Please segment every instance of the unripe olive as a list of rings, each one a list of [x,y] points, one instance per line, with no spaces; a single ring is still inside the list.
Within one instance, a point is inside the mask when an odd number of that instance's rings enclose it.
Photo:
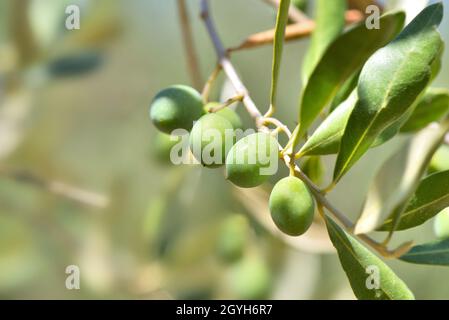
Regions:
[[[169,134],[176,129],[184,129],[190,131],[194,122],[200,118],[203,113],[203,105],[201,95],[194,89],[190,87],[182,85],[175,85],[160,91],[153,100],[150,107],[150,117],[155,126],[161,131]]]
[[[277,171],[277,164],[279,157],[279,145],[276,139],[268,133],[263,133],[259,132],[250,135],[240,140],[232,147],[227,156],[226,161],[226,178],[236,185],[243,188],[250,188],[255,187],[263,183],[272,175]]]
[[[249,232],[250,232],[248,220],[245,216],[238,214],[233,214],[225,219],[221,227],[218,235],[217,244],[217,248],[218,254],[224,261],[229,263],[234,262],[238,260],[242,257],[247,243],[248,237]]]
[[[170,163],[170,156],[172,148],[177,144],[180,143],[182,138],[179,136],[173,136],[163,133],[158,133],[155,138],[152,144],[152,154],[156,160],[162,163]]]
[[[430,173],[449,170],[449,146],[445,145],[442,145],[437,151],[434,155],[432,159],[429,167],[429,171]]]
[[[437,237],[441,239],[445,239],[449,238],[449,208],[446,208],[436,216],[434,224],[434,230]]]
[[[251,255],[246,257],[245,257],[232,267],[228,280],[228,286],[232,292],[236,295],[238,299],[265,299],[269,293],[272,284],[272,280],[269,268],[264,260],[258,256]]]
[[[227,145],[231,146],[234,141],[234,129],[231,123],[223,117],[216,114],[211,113],[203,116],[195,123],[190,135],[190,148],[195,158],[202,164],[207,167],[214,168],[221,166],[225,163],[226,155],[228,150]]]
[[[242,129],[243,127],[240,117],[234,110],[228,107],[222,109],[215,113],[225,118],[233,125],[234,129]],[[205,108],[204,108],[206,112],[208,112],[212,109],[221,105],[220,103],[216,102],[211,102],[207,104],[206,104]]]
[[[304,183],[296,177],[290,176],[279,181],[274,187],[271,193],[269,201],[269,206],[272,218],[274,222],[281,231],[292,236],[298,236],[303,234],[308,230],[312,223],[314,216],[314,212],[315,208],[314,201],[310,192]]]

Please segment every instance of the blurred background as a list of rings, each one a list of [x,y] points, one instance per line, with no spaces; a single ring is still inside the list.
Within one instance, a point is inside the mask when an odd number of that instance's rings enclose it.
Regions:
[[[273,227],[267,209],[269,185],[253,190],[237,190],[224,180],[223,170],[208,170],[193,166],[170,166],[164,142],[149,121],[148,108],[152,98],[159,90],[173,84],[191,84],[176,0],[0,0],[0,298],[61,299],[171,299],[190,298],[354,299],[349,284],[328,240],[326,231],[318,221],[304,237],[288,238],[278,234]],[[274,27],[276,11],[262,0],[211,0],[212,13],[223,41],[228,48],[237,45],[250,34]],[[369,182],[383,161],[400,146],[405,137],[399,137],[366,155],[330,196],[332,202],[353,219],[360,211]],[[234,53],[232,60],[260,109],[264,112],[268,107],[272,51],[270,45]],[[292,129],[295,124],[300,87],[300,70],[308,39],[290,42],[285,48],[279,92],[279,118]],[[390,265],[420,299],[449,299],[449,268],[413,265],[389,260]],[[199,15],[199,0],[186,0],[203,82],[214,69],[216,62],[215,54]],[[420,229],[397,233],[393,245],[412,238],[418,242],[434,239],[430,221]],[[65,29],[66,6],[77,4],[81,11],[81,27],[78,31]],[[387,7],[406,9],[411,18],[427,1],[403,0],[386,2]],[[71,265],[80,267],[80,290],[68,290],[66,268]],[[448,54],[446,50],[441,72],[434,86],[449,88]],[[230,95],[229,86],[221,76],[212,97],[217,100]],[[449,1],[445,0],[445,18],[440,28],[445,41],[449,41]],[[328,180],[335,157],[324,157]],[[242,107],[236,107],[247,126],[253,125]],[[313,17],[314,1],[310,0],[305,11]],[[287,174],[283,168],[272,182]]]

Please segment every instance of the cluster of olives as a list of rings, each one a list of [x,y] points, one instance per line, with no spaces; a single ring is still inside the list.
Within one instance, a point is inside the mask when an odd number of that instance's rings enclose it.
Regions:
[[[256,187],[267,181],[269,177],[273,175],[279,159],[279,143],[270,133],[264,132],[253,133],[238,140],[235,133],[238,129],[242,129],[242,123],[237,113],[229,108],[220,108],[221,104],[214,102],[204,105],[201,95],[193,88],[182,85],[175,85],[160,91],[153,100],[150,107],[150,117],[154,125],[167,136],[177,129],[182,129],[190,131],[189,143],[192,155],[204,166],[210,168],[218,168],[226,163],[226,178],[238,187],[247,188]],[[296,236],[303,234],[311,225],[315,209],[314,201],[306,185],[299,179],[292,176],[283,179],[276,184],[270,196],[269,205],[273,220],[280,230],[289,235]],[[171,143],[175,143],[177,139],[170,139]]]

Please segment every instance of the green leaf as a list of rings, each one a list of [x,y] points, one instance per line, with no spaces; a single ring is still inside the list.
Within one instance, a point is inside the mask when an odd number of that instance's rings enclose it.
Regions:
[[[407,205],[405,211],[401,214],[401,218],[396,230],[406,230],[420,225],[432,218],[444,209],[449,206],[449,171],[443,171],[429,176],[422,180],[413,196]],[[384,221],[383,225],[377,230],[382,231],[386,231],[391,230],[393,221],[392,217]]]
[[[444,240],[415,246],[406,254],[400,257],[400,260],[411,263],[432,265],[449,266],[449,239]]]
[[[339,181],[342,177],[371,146],[379,135],[392,124],[401,119],[427,85],[431,77],[431,66],[441,50],[442,42],[440,35],[436,28],[442,20],[443,8],[441,2],[426,8],[413,20],[395,40],[385,47],[377,51],[367,62],[362,70],[358,85],[358,101],[348,121],[342,140],[334,172],[334,183]]]
[[[313,134],[302,147],[299,152],[300,156],[309,155],[324,155],[337,153],[339,148],[346,124],[351,113],[357,101],[357,93],[355,90],[347,100],[340,104],[322,123],[315,131]]]
[[[324,167],[321,158],[316,156],[312,156],[307,158],[306,158],[302,164],[301,168],[304,173],[305,174],[316,184],[320,184],[322,181],[324,173]]]
[[[355,231],[356,234],[367,233],[372,231],[379,226],[380,223],[394,212],[395,214],[392,218],[401,214],[406,205],[418,186],[428,166],[433,155],[441,143],[446,131],[449,129],[449,119],[445,123],[427,128],[408,140],[402,148],[385,162],[379,170],[370,186],[361,215],[356,224]]]
[[[413,294],[402,280],[380,259],[366,248],[354,238],[343,230],[334,222],[328,217],[326,217],[326,224],[330,238],[337,251],[341,263],[356,297],[365,300],[410,300],[414,299]],[[379,273],[379,284],[378,289],[369,289],[367,285],[370,276],[369,269],[375,267]]]
[[[449,112],[449,91],[446,89],[440,89],[430,88],[426,93],[420,100],[418,104],[410,117],[405,124],[401,127],[400,132],[413,132],[422,129],[432,122],[440,120],[443,116]]]
[[[340,88],[350,76],[359,70],[370,56],[378,49],[384,46],[396,36],[402,28],[404,23],[404,12],[388,13],[381,17],[380,22],[381,29],[367,29],[364,22],[348,30],[330,44],[323,56],[311,75],[303,92],[301,99],[301,105],[298,136],[303,136],[315,119],[320,113],[332,100]]]
[[[360,76],[360,72],[356,72],[343,84],[335,96],[335,97],[332,102],[330,108],[330,112],[334,111],[339,105],[349,98],[349,97],[354,90],[357,86],[359,77]]]
[[[272,72],[271,92],[270,99],[271,106],[274,107],[276,104],[277,90],[278,82],[280,71],[281,60],[283,49],[285,30],[288,20],[288,13],[290,4],[290,0],[281,0],[279,6],[276,22],[275,34],[274,41],[273,51]]]
[[[329,44],[337,38],[343,30],[345,23],[346,0],[335,0],[331,1],[327,0],[317,0],[316,5],[316,16],[315,20],[316,26],[311,38],[310,46],[305,57],[303,65],[302,74],[303,83],[307,83],[308,78],[313,71]]]

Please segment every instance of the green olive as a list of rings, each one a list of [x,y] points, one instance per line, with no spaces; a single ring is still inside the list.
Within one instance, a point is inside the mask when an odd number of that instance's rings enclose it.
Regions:
[[[227,285],[230,289],[237,297],[237,299],[262,299],[266,298],[271,288],[272,280],[269,269],[265,261],[259,256],[250,255],[246,257],[233,266],[230,272]]]
[[[234,110],[228,107],[222,109],[215,113],[225,118],[233,125],[234,129],[242,129],[243,127],[240,117]],[[211,109],[217,107],[221,105],[219,102],[211,102],[207,104],[206,104],[205,108],[204,108],[206,112],[210,112]]]
[[[434,224],[434,230],[437,237],[441,239],[445,239],[449,238],[449,208],[446,208],[436,216]]]
[[[195,158],[203,165],[207,167],[214,168],[222,166],[225,162],[228,146],[230,147],[234,141],[234,129],[231,123],[223,117],[216,114],[211,113],[203,116],[195,123],[190,135],[190,148]],[[232,140],[229,143],[228,139]]]
[[[178,129],[184,129],[190,131],[194,122],[200,118],[203,113],[203,105],[201,95],[194,89],[190,87],[182,85],[175,85],[160,91],[153,100],[150,107],[150,117],[154,125],[161,131],[169,134]]]
[[[237,214],[233,214],[225,219],[218,235],[217,246],[218,255],[226,262],[234,262],[240,259],[243,255],[248,238],[248,235],[250,231],[248,219],[243,215]]]
[[[279,145],[276,139],[269,134],[258,132],[250,135],[238,141],[230,150],[226,159],[226,178],[236,185],[243,188],[250,188],[255,187],[263,183],[272,175],[276,172],[279,156]]]
[[[314,216],[315,207],[313,198],[310,192],[304,183],[298,178],[290,176],[279,181],[274,187],[271,193],[269,201],[269,206],[272,218],[277,227],[283,232],[292,236],[298,236],[303,234],[308,230],[312,223]]]
[[[155,138],[152,144],[152,154],[157,161],[161,163],[166,164],[170,163],[170,156],[172,148],[181,141],[182,138],[179,136],[173,136],[163,133],[158,133]]]
[[[429,172],[432,173],[436,172],[449,170],[449,146],[446,145],[442,145],[437,151],[434,155],[431,161],[429,168]]]

